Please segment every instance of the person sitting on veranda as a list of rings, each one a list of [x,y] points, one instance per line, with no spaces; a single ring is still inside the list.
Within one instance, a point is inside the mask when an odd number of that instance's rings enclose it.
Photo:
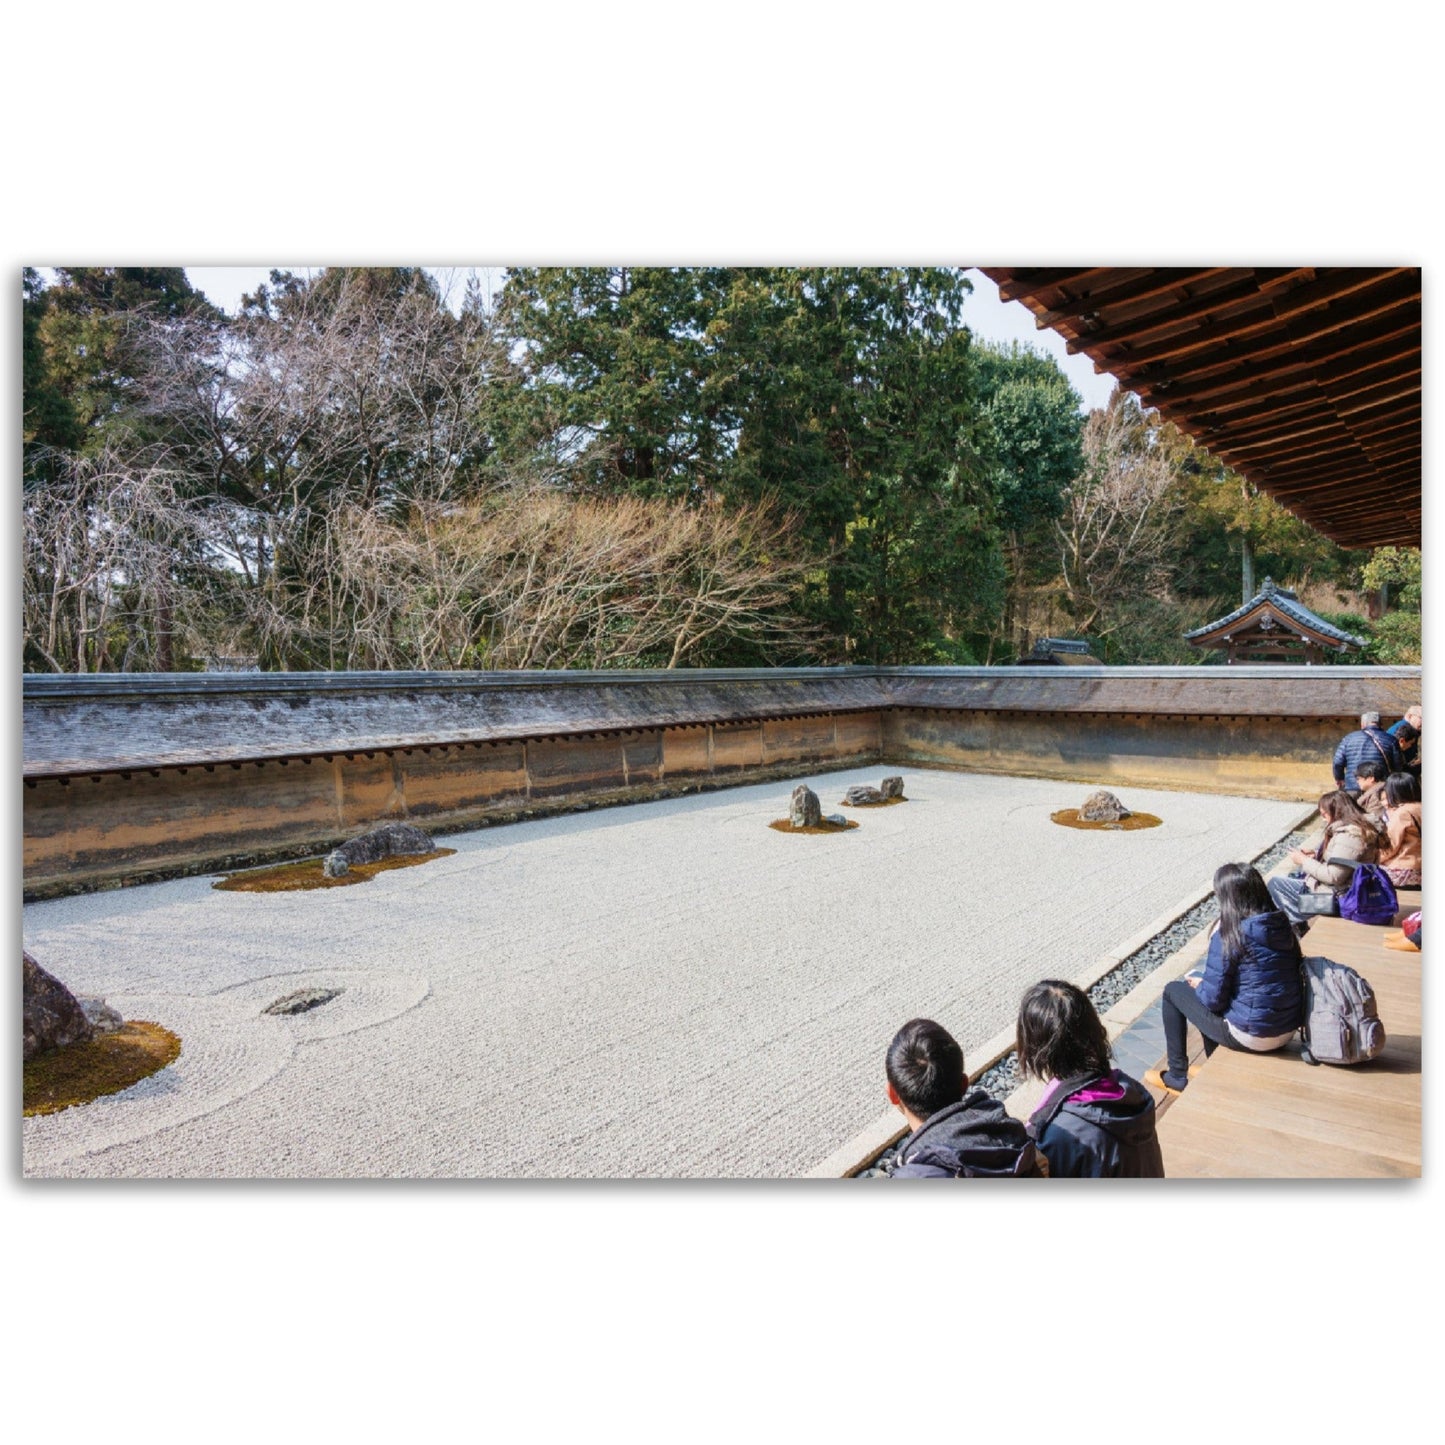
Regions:
[[[1167,1067],[1146,1072],[1145,1082],[1172,1093],[1180,1093],[1188,1086],[1187,1028],[1192,1022],[1203,1036],[1206,1058],[1220,1045],[1236,1051],[1267,1052],[1284,1047],[1303,1022],[1302,958],[1298,939],[1286,913],[1277,908],[1261,875],[1250,864],[1228,863],[1216,870],[1213,882],[1220,915],[1209,942],[1203,977],[1168,982],[1163,993],[1162,1020],[1166,1041]]]
[[[1380,844],[1376,861],[1396,886],[1418,888],[1422,882],[1421,794],[1418,782],[1408,772],[1389,775],[1384,786],[1386,804],[1385,835]]]
[[[1385,790],[1385,780],[1390,774],[1384,762],[1377,759],[1368,759],[1357,765],[1355,780],[1358,790],[1354,799],[1360,808],[1379,828],[1383,830],[1386,807]]]
[[[1306,925],[1307,916],[1300,907],[1301,896],[1306,892],[1331,891],[1337,895],[1348,891],[1354,872],[1354,864],[1376,862],[1380,833],[1375,824],[1346,792],[1339,790],[1321,796],[1318,809],[1326,826],[1311,846],[1290,851],[1289,860],[1298,871],[1298,876],[1272,878],[1267,885],[1270,895],[1301,932]]]
[[[1016,1061],[1023,1075],[1045,1081],[1047,1086],[1027,1125],[1029,1131],[1047,1158],[1050,1177],[1164,1177],[1163,1163],[1155,1126],[1156,1107],[1152,1096],[1137,1080],[1113,1065],[1107,1031],[1087,994],[1070,982],[1046,979],[1029,988],[1022,1001],[1016,1027]]]
[[[1382,761],[1388,771],[1404,771],[1404,765],[1396,739],[1381,729],[1379,712],[1367,712],[1361,716],[1361,728],[1346,735],[1337,746],[1333,759],[1333,774],[1336,787],[1354,793],[1357,789],[1355,778],[1360,764],[1367,760]]]
[[[1404,717],[1386,731],[1395,738],[1404,762],[1404,770],[1412,774],[1418,780],[1420,776],[1420,736],[1422,728],[1422,708],[1420,704],[1414,704],[1406,710]]]
[[[961,1046],[939,1023],[918,1017],[903,1025],[890,1044],[885,1059],[888,1100],[902,1112],[911,1129],[887,1170],[890,1178],[959,1178],[998,1175],[1018,1177],[1047,1175],[1047,1165],[1022,1123],[1008,1114],[1001,1103],[980,1088],[968,1089]]]

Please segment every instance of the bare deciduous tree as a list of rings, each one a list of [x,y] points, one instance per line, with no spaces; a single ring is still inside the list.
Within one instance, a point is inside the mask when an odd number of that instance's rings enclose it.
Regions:
[[[1116,388],[1106,409],[1091,412],[1083,434],[1084,467],[1066,492],[1063,514],[1054,523],[1065,599],[1079,631],[1091,631],[1111,606],[1128,596],[1152,593],[1168,585],[1169,559],[1181,503],[1170,461],[1155,444],[1149,421],[1133,397]]]

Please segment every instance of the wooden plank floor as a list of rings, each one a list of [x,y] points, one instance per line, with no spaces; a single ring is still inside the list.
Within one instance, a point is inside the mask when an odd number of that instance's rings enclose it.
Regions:
[[[1388,1038],[1384,1054],[1367,1065],[1348,1068],[1305,1065],[1296,1043],[1274,1054],[1256,1055],[1219,1048],[1159,1120],[1159,1135],[1168,1177],[1358,1178],[1419,1177],[1421,1170],[1421,954],[1387,950],[1381,942],[1388,931],[1331,918],[1317,920],[1302,943],[1306,954],[1320,954],[1355,967],[1372,985]]]

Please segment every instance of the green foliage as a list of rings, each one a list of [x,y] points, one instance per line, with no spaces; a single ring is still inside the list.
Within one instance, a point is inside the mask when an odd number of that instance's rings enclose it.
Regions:
[[[994,463],[993,480],[999,502],[999,525],[1015,536],[1059,515],[1064,490],[1082,468],[1081,441],[1084,423],[1079,398],[1053,359],[1014,344],[1007,348],[981,346],[977,349],[979,378],[984,401],[982,412],[990,430]]]
[[[624,502],[679,537],[687,515],[712,517],[703,563],[668,586],[712,595],[719,625],[637,643],[613,637],[640,599],[634,588],[589,621],[586,648],[554,654],[668,663],[1004,661],[1042,633],[1082,630],[1110,663],[1206,662],[1181,634],[1238,603],[1244,564],[1287,585],[1388,591],[1391,608],[1377,623],[1349,618],[1380,662],[1419,658],[1420,553],[1342,551],[1127,397],[1086,420],[1059,366],[1027,347],[977,345],[966,326],[969,280],[948,267],[529,267],[510,270],[493,313],[474,288],[454,315],[422,267],[329,268],[309,277],[278,270],[226,320],[172,268],[82,267],[22,276],[26,510],[26,666],[192,666],[179,628],[225,652],[255,650],[266,665],[342,665],[338,658],[403,656],[393,619],[425,632],[439,615],[475,607],[501,568],[556,576],[558,597],[573,587],[567,557],[615,577]],[[552,523],[449,593],[435,536],[406,530],[416,515],[457,519],[520,492],[566,503]],[[786,517],[787,549],[727,543],[720,521]],[[425,645],[451,665],[484,663],[514,643],[486,638]],[[713,570],[747,580],[748,608],[729,612],[716,593]],[[401,547],[416,595],[392,594]],[[347,536],[342,521],[360,517],[372,531]],[[106,485],[77,486],[85,462]]]
[[[1416,548],[1383,547],[1375,550],[1361,571],[1362,586],[1368,591],[1381,591],[1387,587],[1392,588],[1394,604],[1403,609],[1419,611],[1422,601],[1422,553]]]
[[[551,437],[547,462],[580,489],[779,505],[794,514],[822,566],[799,598],[802,611],[829,635],[834,658],[887,661],[948,648],[992,606],[999,570],[992,495],[976,464],[983,434],[967,332],[959,324],[969,284],[957,270],[942,268],[775,268],[522,268],[510,272],[500,303],[501,323],[522,342],[524,376],[509,440],[514,453],[538,437]]]

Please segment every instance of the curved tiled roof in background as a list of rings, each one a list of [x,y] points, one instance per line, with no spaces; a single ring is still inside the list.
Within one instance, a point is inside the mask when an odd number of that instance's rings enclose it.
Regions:
[[[1340,649],[1364,647],[1363,640],[1332,625],[1299,602],[1291,590],[1278,587],[1267,577],[1260,592],[1227,615],[1184,634],[1185,639],[1202,646],[1208,637],[1223,634],[1243,623],[1254,614],[1276,614],[1288,624],[1316,635],[1321,640]]]
[[[1070,353],[1080,352],[1195,439],[1213,455],[1341,546],[1421,545],[1421,272],[1416,267],[1074,267],[981,267],[1006,300],[1020,300],[1034,313],[1037,325],[1064,336]]]

